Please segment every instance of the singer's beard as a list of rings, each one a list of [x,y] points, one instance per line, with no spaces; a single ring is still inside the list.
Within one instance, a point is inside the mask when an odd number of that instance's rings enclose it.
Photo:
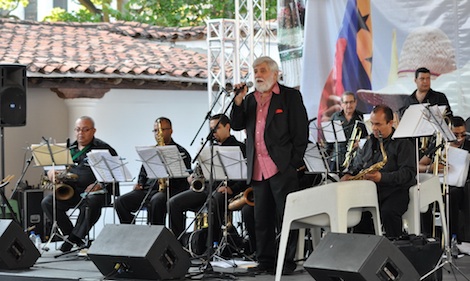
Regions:
[[[269,78],[265,79],[263,80],[265,81],[261,81],[255,80],[255,86],[256,90],[262,93],[269,91],[273,86],[276,81],[275,82],[273,78]]]

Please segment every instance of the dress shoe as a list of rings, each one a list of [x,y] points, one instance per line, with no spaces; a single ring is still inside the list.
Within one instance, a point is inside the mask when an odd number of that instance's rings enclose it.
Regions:
[[[257,274],[274,274],[274,267],[264,266],[266,265],[260,264],[258,266],[252,267],[248,269],[248,272],[251,272]]]

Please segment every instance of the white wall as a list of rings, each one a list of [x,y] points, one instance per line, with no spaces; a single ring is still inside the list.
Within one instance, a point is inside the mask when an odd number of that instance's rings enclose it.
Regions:
[[[70,100],[66,102],[48,89],[29,89],[27,93],[27,124],[23,127],[10,127],[4,128],[5,142],[5,175],[12,174],[16,176],[6,190],[8,196],[23,170],[23,163],[32,155],[27,149],[32,144],[41,142],[43,136],[47,138],[51,137],[58,142],[65,142],[69,135],[73,141],[73,125],[76,118],[83,114],[88,114],[95,119],[97,131],[95,136],[104,140],[114,147],[119,155],[127,159],[129,169],[133,176],[137,176],[140,166],[134,146],[143,145],[154,145],[155,141],[152,132],[154,122],[157,117],[166,116],[172,120],[174,131],[173,136],[176,142],[182,145],[194,156],[199,148],[200,138],[206,136],[208,131],[206,123],[202,132],[193,146],[188,146],[208,111],[207,91],[163,91],[141,90],[110,90],[102,99],[94,100],[95,106],[84,113],[69,107],[78,100]],[[39,185],[42,168],[32,166],[27,171],[25,178],[32,185]]]

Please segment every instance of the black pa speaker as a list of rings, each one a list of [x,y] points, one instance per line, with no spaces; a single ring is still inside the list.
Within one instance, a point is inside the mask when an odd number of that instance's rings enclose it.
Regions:
[[[316,281],[335,281],[339,280],[356,281],[383,281],[394,280],[398,281],[419,280],[420,276],[414,267],[398,248],[393,245],[386,237],[373,235],[355,234],[328,233],[321,241],[307,260],[304,265],[304,267]]]
[[[0,269],[25,269],[34,265],[40,255],[38,250],[26,234],[25,234],[20,226],[12,220],[2,220],[0,222]]]
[[[104,276],[137,279],[151,279],[158,280],[181,279],[185,276],[190,266],[189,255],[183,249],[181,245],[173,234],[168,229],[163,226],[155,225],[132,225],[120,224],[118,225],[106,225],[88,251],[88,256]]]
[[[9,127],[26,126],[26,95],[27,85],[26,66],[17,64],[3,65],[0,64],[0,127]]]

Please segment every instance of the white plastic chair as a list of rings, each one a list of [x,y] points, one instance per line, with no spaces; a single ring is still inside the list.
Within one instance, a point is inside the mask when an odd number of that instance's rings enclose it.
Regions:
[[[443,200],[440,181],[438,175],[428,174],[419,174],[419,182],[420,186],[418,191],[418,185],[413,186],[409,189],[410,201],[408,205],[408,209],[402,217],[404,226],[407,226],[407,230],[409,234],[421,235],[420,219],[420,215],[428,210],[430,204],[437,201],[440,212],[440,219],[444,236],[445,242],[448,241],[448,232],[446,222],[445,208]]]
[[[331,183],[291,193],[287,196],[281,233],[276,272],[276,281],[280,281],[284,262],[289,232],[292,229],[329,227],[332,232],[346,233],[348,227],[352,227],[356,225],[360,222],[363,211],[371,211],[374,221],[375,231],[377,235],[382,235],[376,185],[371,181],[362,180],[360,181],[348,181]]]

